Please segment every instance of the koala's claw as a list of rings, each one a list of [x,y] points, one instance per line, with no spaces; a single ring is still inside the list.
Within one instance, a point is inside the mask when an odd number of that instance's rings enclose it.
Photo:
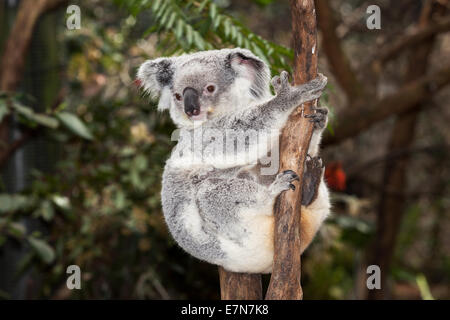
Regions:
[[[281,173],[284,175],[288,175],[290,174],[292,176],[293,180],[297,180],[298,182],[299,178],[299,177],[294,171],[290,170],[286,170]]]
[[[314,107],[316,108],[313,108],[314,113],[313,114],[305,115],[305,118],[310,118],[310,122],[314,123],[314,128],[320,130],[325,128],[327,124],[328,118],[328,109],[324,107],[325,108],[320,108]]]
[[[291,189],[291,190],[295,190],[296,188],[294,184],[291,183],[294,181],[299,181],[299,177],[294,171],[290,170],[287,170],[282,172],[277,175],[274,181],[269,187],[271,194],[277,195],[282,192]]]

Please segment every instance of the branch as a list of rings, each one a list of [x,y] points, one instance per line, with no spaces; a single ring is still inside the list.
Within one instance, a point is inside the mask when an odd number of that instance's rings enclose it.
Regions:
[[[440,71],[423,78],[423,79],[412,82],[404,86],[395,93],[377,101],[366,104],[358,103],[351,107],[346,109],[338,115],[334,129],[335,134],[333,136],[327,135],[322,144],[326,146],[339,143],[348,138],[352,137],[369,128],[373,125],[388,118],[393,115],[405,112],[415,107],[416,105],[437,92],[446,85],[450,83],[450,64]]]
[[[44,13],[54,9],[68,1],[66,0],[21,0],[17,15],[14,21],[14,24],[6,42],[2,58],[0,62],[0,91],[11,92],[15,91],[24,73],[26,53],[30,44],[34,28],[40,16]],[[9,122],[10,116],[5,116],[0,124],[0,142],[7,144],[9,140]],[[0,150],[0,157],[1,161],[7,161],[7,156]]]
[[[300,249],[301,187],[301,183],[295,192],[284,192],[277,199],[274,210],[275,221],[274,236],[274,260],[272,274],[265,299],[302,299],[303,295],[300,280],[301,276]],[[295,55],[295,67],[294,80],[295,84],[301,84],[313,79],[317,76],[317,33],[314,0],[290,0],[292,18],[293,40]],[[298,107],[291,115],[281,135],[280,151],[280,171],[288,169],[295,170],[302,180],[304,163],[312,133],[313,125],[303,115],[302,107]],[[311,107],[314,102],[303,104],[307,114],[311,113]]]
[[[322,33],[322,46],[332,71],[348,99],[351,103],[364,95],[364,89],[361,84],[357,79],[356,75],[351,66],[349,60],[342,49],[341,42],[336,33],[338,26],[338,24],[334,16],[329,0],[316,0],[315,3],[317,10],[318,25]]]
[[[450,144],[439,144],[435,145],[416,147],[413,148],[409,147],[399,148],[395,150],[391,150],[385,154],[381,156],[375,157],[363,163],[357,163],[345,169],[347,179],[351,179],[356,177],[362,173],[368,172],[374,167],[380,164],[383,164],[387,162],[394,161],[399,158],[407,157],[414,154],[423,153],[427,155],[438,153],[440,156],[442,152],[446,153],[450,148]]]
[[[381,66],[391,59],[394,58],[404,50],[410,48],[423,42],[427,40],[440,33],[450,31],[450,16],[442,18],[433,23],[428,26],[421,28],[416,28],[413,32],[408,35],[402,34],[396,41],[385,44],[376,52],[376,56],[369,63],[374,70],[381,70]]]
[[[3,168],[9,158],[19,149],[31,139],[35,130],[29,130],[24,133],[23,133],[21,137],[10,144],[3,150],[0,150],[0,168]]]
[[[42,14],[59,6],[66,2],[66,0],[22,0],[12,29],[7,40],[1,62],[0,73],[0,91],[14,91],[22,77],[25,64],[25,58],[31,39],[35,25],[38,19]]]

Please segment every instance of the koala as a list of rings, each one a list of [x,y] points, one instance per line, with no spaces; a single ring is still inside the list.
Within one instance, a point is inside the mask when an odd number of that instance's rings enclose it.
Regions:
[[[322,75],[303,85],[291,86],[287,72],[283,72],[271,80],[268,65],[247,49],[235,48],[200,52],[174,57],[164,57],[144,62],[138,69],[137,79],[143,90],[153,97],[159,97],[158,110],[168,110],[172,119],[177,126],[178,142],[164,168],[161,196],[165,220],[171,234],[180,247],[193,256],[210,263],[222,266],[228,271],[250,273],[270,273],[272,269],[274,249],[274,222],[273,209],[276,198],[283,192],[292,192],[299,177],[293,170],[278,172],[278,168],[268,174],[262,171],[267,168],[267,158],[269,154],[278,154],[277,141],[290,113],[302,103],[319,98],[327,82],[327,78]],[[312,115],[306,115],[315,125],[305,165],[303,184],[301,227],[301,254],[309,244],[330,211],[329,193],[323,178],[323,165],[318,153],[321,136],[327,122],[327,109],[315,107]],[[276,94],[271,95],[270,82]]]

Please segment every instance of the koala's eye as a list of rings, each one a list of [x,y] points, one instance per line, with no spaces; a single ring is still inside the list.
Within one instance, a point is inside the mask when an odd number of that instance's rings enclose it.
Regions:
[[[215,88],[215,86],[213,85],[208,85],[206,89],[207,89],[207,91],[211,93],[214,92]]]
[[[178,93],[176,93],[175,96],[176,100],[181,101],[182,100],[182,96]]]

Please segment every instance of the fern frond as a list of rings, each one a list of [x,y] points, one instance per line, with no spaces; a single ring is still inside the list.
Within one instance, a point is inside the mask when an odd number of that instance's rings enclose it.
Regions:
[[[171,52],[188,52],[233,46],[249,49],[270,65],[274,73],[283,70],[290,70],[293,53],[291,49],[273,43],[254,33],[234,18],[226,14],[211,0],[196,1],[168,0],[156,0],[152,1],[146,0],[115,0],[116,3],[126,7],[130,13],[136,15],[149,9],[153,18],[152,24],[149,28],[152,32],[157,31],[164,46],[158,46],[164,53]]]

